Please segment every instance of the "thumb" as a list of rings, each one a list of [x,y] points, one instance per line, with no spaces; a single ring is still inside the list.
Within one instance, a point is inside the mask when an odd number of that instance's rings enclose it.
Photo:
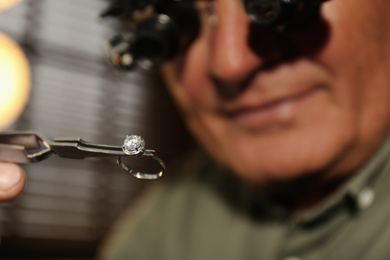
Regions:
[[[10,200],[16,197],[21,194],[25,186],[26,181],[26,177],[23,169],[19,166],[13,163],[4,162],[0,162],[0,201],[5,201]]]

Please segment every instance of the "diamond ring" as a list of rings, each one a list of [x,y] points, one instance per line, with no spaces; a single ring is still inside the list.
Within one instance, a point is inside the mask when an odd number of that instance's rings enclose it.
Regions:
[[[122,150],[125,155],[121,156],[118,156],[117,162],[120,167],[125,171],[131,173],[135,177],[141,179],[156,179],[160,177],[164,174],[165,170],[165,165],[163,161],[159,158],[153,154],[154,150],[145,149],[145,143],[144,139],[140,136],[136,135],[131,135],[126,137],[122,146]],[[146,156],[150,157],[159,163],[160,167],[161,167],[161,171],[157,173],[146,173],[140,172],[130,168],[122,162],[122,157],[127,155],[134,156]]]

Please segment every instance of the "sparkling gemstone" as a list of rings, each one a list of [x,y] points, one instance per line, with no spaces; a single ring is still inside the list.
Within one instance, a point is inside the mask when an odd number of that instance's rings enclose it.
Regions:
[[[122,147],[124,152],[127,154],[137,154],[143,152],[145,147],[145,143],[144,139],[140,136],[136,135],[129,135],[131,136],[127,136],[126,139],[125,139]]]

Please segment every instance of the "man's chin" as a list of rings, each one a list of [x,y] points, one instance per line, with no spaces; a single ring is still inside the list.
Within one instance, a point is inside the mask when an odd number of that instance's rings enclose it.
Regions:
[[[262,149],[268,152],[260,152],[255,149],[251,152],[249,148],[245,151],[237,150],[229,154],[225,154],[223,158],[215,158],[222,162],[226,168],[238,176],[248,181],[257,183],[278,182],[284,182],[293,181],[308,176],[318,174],[332,175],[334,170],[336,154],[341,154],[335,151],[333,153],[325,151],[328,149],[320,150],[316,150],[316,152],[309,148],[303,153],[303,143],[301,153],[297,153],[296,148],[275,149]],[[215,156],[221,157],[221,153]]]

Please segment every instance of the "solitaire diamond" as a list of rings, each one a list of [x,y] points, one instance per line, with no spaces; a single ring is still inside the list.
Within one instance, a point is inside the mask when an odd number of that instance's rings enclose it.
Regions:
[[[124,153],[130,155],[135,155],[144,152],[145,148],[145,143],[144,139],[140,136],[136,135],[130,135],[129,137],[128,135],[124,141],[122,148]]]

